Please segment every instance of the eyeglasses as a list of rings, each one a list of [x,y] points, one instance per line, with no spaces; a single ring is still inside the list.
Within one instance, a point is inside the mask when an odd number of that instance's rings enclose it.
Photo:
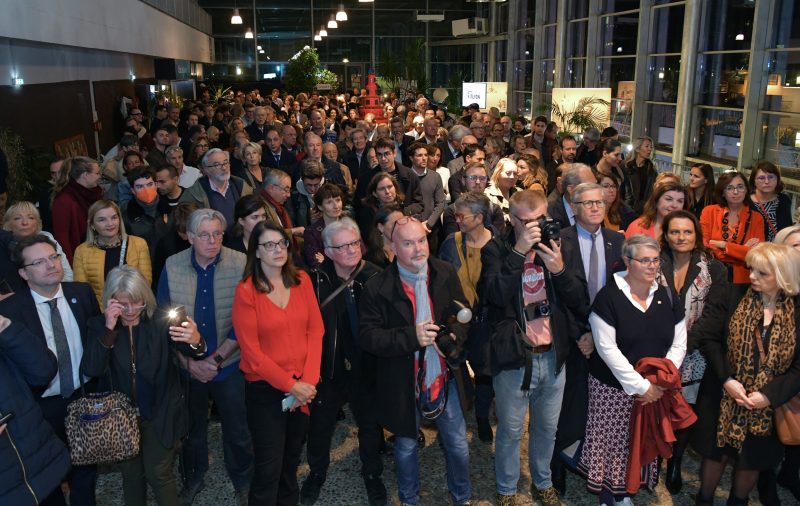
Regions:
[[[592,207],[603,208],[605,207],[605,201],[601,200],[585,200],[583,201],[575,202],[575,204],[580,204],[584,209],[588,210],[592,208]]]
[[[215,231],[211,233],[207,232],[203,232],[195,235],[195,236],[204,242],[210,242],[212,237],[215,241],[220,240],[224,234],[222,231]]]
[[[344,244],[336,246],[328,246],[328,248],[332,249],[338,252],[341,252],[347,250],[354,250],[359,249],[362,241],[358,239],[351,242]]]
[[[631,256],[628,256],[629,259],[637,262],[645,267],[658,267],[661,262],[661,258],[642,258],[638,259]]]
[[[527,224],[532,222],[536,222],[545,217],[545,215],[543,215],[539,217],[531,219],[523,219],[516,215],[512,213],[508,213],[511,214],[509,215],[515,218],[519,221],[524,225],[528,225]]]
[[[286,239],[284,239],[277,241],[269,241],[262,243],[257,244],[264,248],[268,252],[279,250],[288,249],[290,241]]]
[[[467,181],[484,183],[488,181],[488,176],[469,175],[464,177]]]
[[[463,221],[467,218],[473,217],[476,215],[472,214],[454,213],[454,219],[457,221]]]
[[[203,144],[197,144],[196,147],[199,148],[208,148],[209,146],[209,144],[201,143]]]
[[[777,176],[773,174],[768,174],[764,175],[756,176],[755,180],[762,183],[766,182],[771,181],[777,180]]]
[[[128,314],[130,315],[139,313],[143,311],[147,306],[148,305],[144,304],[138,306],[134,306],[126,304],[124,304],[123,306],[122,304],[122,309],[123,313]]]
[[[393,153],[390,151],[383,151],[379,152],[376,152],[376,156],[379,158],[391,158],[393,157]]]
[[[141,116],[144,114],[141,112],[131,112],[131,116]]]
[[[410,222],[415,222],[420,223],[420,221],[413,217],[409,216],[405,217],[399,219],[395,221],[390,232],[389,237],[390,241],[392,239],[394,231],[398,225],[404,225]]]
[[[271,184],[271,186],[272,186],[279,189],[284,193],[291,193],[291,187],[286,187],[276,184]]]
[[[205,168],[212,168],[210,169],[220,170],[229,165],[229,161],[225,160],[227,161],[219,162],[209,165]]]
[[[726,192],[734,193],[735,192],[742,192],[746,191],[746,186],[742,184],[738,185],[728,185],[725,189]]]
[[[44,258],[37,259],[28,264],[24,264],[23,267],[33,267],[38,268],[46,265],[55,264],[60,262],[61,254],[57,253]]]

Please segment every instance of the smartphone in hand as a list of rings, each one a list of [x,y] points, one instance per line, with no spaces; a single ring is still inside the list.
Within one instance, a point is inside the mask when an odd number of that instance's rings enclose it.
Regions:
[[[283,399],[282,404],[282,409],[284,412],[289,411],[294,404],[296,397],[292,394],[287,394],[285,398]]]
[[[4,414],[0,416],[0,426],[7,424],[8,422],[14,418],[15,414],[12,410],[9,412]]]

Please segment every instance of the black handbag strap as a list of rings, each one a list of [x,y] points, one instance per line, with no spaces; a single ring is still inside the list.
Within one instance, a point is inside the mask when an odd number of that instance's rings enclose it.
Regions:
[[[325,300],[320,303],[320,310],[326,306],[340,293],[356,278],[358,274],[362,271],[365,264],[362,259],[358,266],[348,278],[348,279],[343,281]]]

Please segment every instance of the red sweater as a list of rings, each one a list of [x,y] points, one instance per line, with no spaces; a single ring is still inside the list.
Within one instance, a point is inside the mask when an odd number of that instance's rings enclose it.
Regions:
[[[71,179],[67,184],[56,196],[52,204],[51,210],[53,222],[53,236],[61,246],[68,260],[72,264],[75,249],[86,240],[88,212],[89,207],[95,202],[102,198],[102,189],[98,187],[90,189],[84,187]]]
[[[678,370],[670,359],[647,357],[636,362],[635,370],[652,383],[665,389],[660,400],[646,405],[640,402],[635,402],[631,415],[630,428],[631,440],[626,479],[626,491],[633,495],[639,490],[641,482],[641,468],[659,456],[669,459],[672,455],[672,445],[676,440],[674,431],[685,429],[697,421],[697,416],[681,394],[681,378]]]
[[[272,302],[265,293],[258,292],[249,278],[239,283],[235,293],[232,314],[234,328],[241,351],[240,368],[248,381],[265,381],[278,390],[288,393],[299,379],[314,386],[319,380],[322,349],[323,324],[317,300],[308,275],[300,271],[300,285],[291,288],[289,302],[283,310]]]
[[[711,251],[717,259],[733,268],[733,283],[750,283],[749,276],[749,270],[746,265],[745,258],[750,249],[745,243],[752,238],[757,238],[761,241],[765,240],[764,222],[760,213],[752,211],[747,205],[743,205],[738,212],[739,220],[738,231],[736,242],[727,242],[726,250],[710,247]],[[705,245],[709,248],[708,240],[723,240],[722,221],[727,208],[716,204],[707,206],[703,209],[700,219]],[[734,229],[728,231],[729,241],[733,241]]]

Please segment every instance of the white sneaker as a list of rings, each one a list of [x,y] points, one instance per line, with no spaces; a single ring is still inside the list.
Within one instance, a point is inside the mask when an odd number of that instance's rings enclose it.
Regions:
[[[634,506],[634,505],[630,497],[626,497],[620,501],[615,501],[615,506]]]

